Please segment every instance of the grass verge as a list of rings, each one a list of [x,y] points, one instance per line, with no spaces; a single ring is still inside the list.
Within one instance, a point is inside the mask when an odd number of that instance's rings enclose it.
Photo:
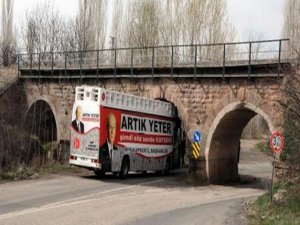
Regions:
[[[89,171],[83,169],[72,166],[68,164],[53,163],[55,164],[46,165],[39,168],[27,167],[20,167],[17,171],[11,172],[0,172],[0,182],[5,182],[22,180],[29,179],[35,179],[43,176],[47,176],[51,174],[65,174],[69,175],[76,174],[85,174]]]
[[[270,202],[270,194],[269,192],[257,198],[255,202],[250,205],[247,212],[248,224],[251,225],[259,225],[257,224],[266,225],[296,225],[300,224],[300,176],[291,180],[283,182],[274,186],[273,191],[273,203]]]
[[[270,148],[268,140],[265,140],[260,142],[256,145],[256,149],[257,149],[262,152],[266,154],[266,155],[270,155],[271,157],[272,153],[272,152]]]

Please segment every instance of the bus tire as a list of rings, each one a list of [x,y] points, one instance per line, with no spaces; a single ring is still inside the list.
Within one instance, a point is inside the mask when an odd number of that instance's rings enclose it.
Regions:
[[[104,177],[105,173],[105,171],[101,170],[94,170],[94,174],[98,177],[100,178]]]
[[[169,175],[170,171],[171,161],[169,157],[168,157],[166,161],[165,168],[163,172],[164,175]]]
[[[122,179],[123,179],[127,178],[129,170],[129,161],[128,157],[124,157],[122,161],[120,173],[119,171],[119,178]]]
[[[157,176],[161,176],[163,174],[164,170],[156,170],[155,173]]]

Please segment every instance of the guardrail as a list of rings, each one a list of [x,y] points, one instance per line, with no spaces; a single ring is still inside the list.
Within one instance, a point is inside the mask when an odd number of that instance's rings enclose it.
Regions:
[[[278,39],[272,40],[209,44],[187,45],[156,46],[150,47],[123,48],[79,51],[53,52],[48,52],[25,54],[17,54],[19,77],[39,78],[43,78],[43,74],[47,73],[50,77],[54,77],[54,71],[60,70],[60,77],[67,77],[71,71],[75,71],[79,72],[79,77],[84,79],[85,71],[92,70],[95,77],[101,76],[100,70],[111,69],[115,78],[119,69],[125,69],[129,71],[129,75],[133,76],[136,69],[149,69],[150,75],[154,76],[154,70],[164,68],[168,68],[172,78],[176,68],[190,68],[195,78],[199,72],[198,68],[220,68],[220,74],[224,77],[226,73],[226,69],[231,66],[247,66],[246,74],[251,77],[252,71],[252,67],[256,65],[271,64],[277,64],[277,74],[280,75],[281,63],[287,62],[286,45],[289,39]],[[20,71],[26,72],[29,76],[24,76]]]

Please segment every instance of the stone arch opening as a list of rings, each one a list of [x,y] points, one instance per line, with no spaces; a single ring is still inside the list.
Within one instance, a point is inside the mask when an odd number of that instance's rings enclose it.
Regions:
[[[218,113],[211,126],[208,134],[205,154],[207,162],[206,165],[206,169],[208,178],[211,183],[234,180],[238,179],[238,163],[240,140],[244,129],[250,120],[257,114],[261,115],[265,120],[268,126],[270,132],[274,131],[274,127],[268,115],[259,108],[251,103],[242,102],[237,102],[229,104]]]
[[[50,106],[46,101],[42,100],[39,100],[34,103],[31,106],[26,115],[25,124],[24,126],[28,133],[38,139],[41,144],[44,144],[57,141],[57,126],[55,117],[53,112]]]
[[[174,130],[174,138],[175,136],[174,145],[174,149],[172,157],[173,157],[172,162],[174,163],[173,167],[176,168],[182,167],[180,166],[184,164],[185,164],[185,158],[186,138],[187,140],[186,134],[180,113],[177,106],[172,102],[167,100],[167,99],[159,97],[155,98],[155,100],[157,100],[171,103],[173,104],[175,108],[176,121],[176,126]]]

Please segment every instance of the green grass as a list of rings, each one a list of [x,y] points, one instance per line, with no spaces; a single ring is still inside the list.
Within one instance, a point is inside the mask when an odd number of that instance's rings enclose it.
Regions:
[[[257,200],[252,204],[248,210],[248,225],[255,225],[259,224],[264,225],[300,225],[300,179],[298,179],[298,182],[294,183],[288,182],[284,182],[280,184],[274,186],[273,191],[274,195],[278,190],[283,189],[287,190],[287,192],[280,201],[273,200],[273,203],[270,202],[270,193],[267,193],[257,198]]]
[[[68,164],[65,164],[55,163],[53,164],[44,166],[39,169],[39,173],[42,175],[53,174],[57,174],[72,173],[76,168]]]
[[[16,171],[10,172],[0,172],[0,181],[13,181],[25,179],[33,179],[39,177],[39,174],[32,168],[23,168],[25,169],[20,169]]]
[[[272,152],[270,148],[268,140],[264,140],[266,141],[259,142],[256,146],[256,150],[257,149],[262,152],[268,155],[272,155]]]

